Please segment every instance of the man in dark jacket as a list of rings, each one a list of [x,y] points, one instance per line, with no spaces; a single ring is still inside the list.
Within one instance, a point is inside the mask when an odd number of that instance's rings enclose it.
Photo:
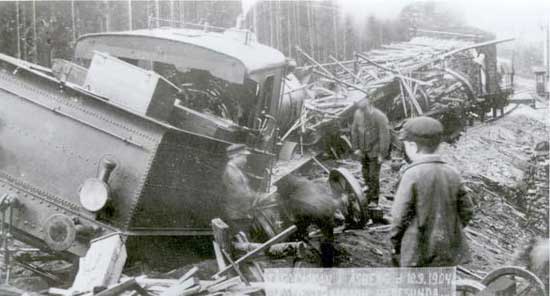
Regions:
[[[392,209],[392,220],[391,241],[393,246],[394,264],[406,267],[421,267],[454,266],[468,261],[470,254],[463,230],[472,217],[472,202],[467,195],[460,176],[456,170],[444,162],[436,152],[439,145],[443,128],[440,122],[428,117],[417,117],[406,122],[403,128],[402,140],[416,143],[415,155],[411,157],[412,163],[405,169],[401,178]],[[414,146],[406,145],[409,149]]]
[[[362,171],[365,183],[368,187],[367,198],[370,207],[377,207],[379,199],[379,178],[381,163],[389,155],[390,133],[388,119],[384,113],[373,106],[369,100],[363,100],[355,112],[353,120],[351,132],[352,140],[352,146],[354,150],[354,154],[362,159]]]
[[[233,232],[237,233],[241,231],[248,233],[252,224],[252,206],[257,194],[250,187],[248,179],[244,172],[244,169],[247,162],[247,157],[250,153],[243,144],[234,144],[227,148],[228,161],[222,177],[222,181],[225,191],[225,198],[223,202],[224,212],[224,220],[231,228]]]
[[[335,226],[334,216],[337,206],[337,202],[333,197],[328,188],[305,178],[290,175],[277,183],[278,191],[280,198],[282,210],[291,221],[298,229],[295,235],[301,239],[308,239],[308,226],[315,225],[319,228],[323,236],[320,246],[321,260],[322,267],[333,267],[334,263],[335,250],[333,245],[334,241],[334,234],[333,230]]]

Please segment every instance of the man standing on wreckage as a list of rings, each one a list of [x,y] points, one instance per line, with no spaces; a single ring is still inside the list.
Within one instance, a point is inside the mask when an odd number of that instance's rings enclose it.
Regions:
[[[235,234],[242,231],[248,234],[251,229],[253,217],[252,216],[252,207],[255,200],[260,194],[251,189],[249,183],[248,179],[244,172],[244,169],[247,162],[247,157],[250,153],[243,144],[233,144],[227,148],[227,152],[228,162],[223,173],[222,180],[226,194],[223,205],[224,209],[224,221],[230,226],[233,233]]]
[[[430,267],[453,266],[469,261],[470,254],[463,228],[468,224],[472,217],[472,203],[465,189],[460,176],[456,170],[445,163],[436,151],[440,143],[443,130],[441,123],[433,118],[422,116],[410,119],[403,126],[401,137],[405,144],[405,150],[412,162],[403,172],[399,183],[391,213],[393,218],[391,231],[392,257],[394,265],[405,267]]]
[[[388,157],[391,140],[390,135],[389,123],[385,114],[374,106],[367,96],[360,104],[354,114],[351,131],[352,142],[352,146],[354,150],[354,155],[361,158],[362,166],[362,172],[365,184],[367,188],[366,194],[367,198],[369,212],[372,219],[376,221],[382,219],[382,211],[379,207],[379,180],[381,164]]]

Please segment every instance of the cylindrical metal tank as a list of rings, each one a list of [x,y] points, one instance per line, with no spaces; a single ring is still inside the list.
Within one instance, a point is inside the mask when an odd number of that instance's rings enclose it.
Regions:
[[[305,99],[307,98],[308,94],[306,89],[300,82],[294,74],[290,74],[285,77],[283,92],[279,112],[278,121],[280,129],[280,134],[284,134],[294,123],[298,119],[301,114]]]

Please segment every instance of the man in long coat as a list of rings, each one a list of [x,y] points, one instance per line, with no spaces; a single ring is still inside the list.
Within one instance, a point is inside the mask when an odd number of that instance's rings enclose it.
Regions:
[[[467,194],[461,178],[457,171],[442,160],[440,155],[436,154],[443,128],[440,122],[428,117],[417,117],[406,122],[403,128],[402,140],[415,142],[417,148],[416,155],[410,158],[414,161],[403,172],[392,209],[392,221],[391,238],[394,264],[406,267],[421,267],[454,266],[469,261],[469,250],[463,229],[469,222],[472,216],[472,203]]]
[[[367,196],[369,207],[374,206],[378,206],[379,196],[379,175],[382,161],[389,155],[389,147],[391,140],[388,120],[385,114],[381,111],[373,106],[369,99],[363,101],[356,111],[354,115],[351,131],[352,141],[352,146],[354,150],[354,154],[361,157],[362,161],[362,172],[365,183],[368,187]]]

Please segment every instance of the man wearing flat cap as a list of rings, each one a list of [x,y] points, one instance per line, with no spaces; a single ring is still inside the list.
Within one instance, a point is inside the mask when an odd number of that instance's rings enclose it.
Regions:
[[[388,157],[389,151],[389,146],[391,142],[389,124],[387,117],[383,112],[373,106],[369,99],[362,101],[355,112],[351,129],[352,143],[355,155],[361,157],[362,163],[362,172],[365,183],[368,186],[367,197],[370,209],[378,207],[379,195],[379,177],[381,165],[384,159]]]
[[[469,250],[463,229],[469,222],[472,216],[472,203],[466,192],[459,174],[456,170],[444,162],[436,152],[442,136],[443,128],[440,122],[432,118],[423,116],[410,119],[403,126],[401,138],[405,143],[412,142],[417,145],[405,145],[412,163],[403,171],[391,212],[392,218],[391,240],[393,247],[392,251],[394,264],[405,267],[423,267],[454,266],[469,261]],[[409,150],[416,147],[416,151]]]
[[[250,229],[252,222],[251,210],[256,194],[251,188],[247,177],[243,171],[247,162],[247,157],[250,153],[243,144],[233,144],[226,149],[228,160],[222,179],[226,195],[223,203],[225,219],[228,224],[235,233],[243,230],[246,234]]]

